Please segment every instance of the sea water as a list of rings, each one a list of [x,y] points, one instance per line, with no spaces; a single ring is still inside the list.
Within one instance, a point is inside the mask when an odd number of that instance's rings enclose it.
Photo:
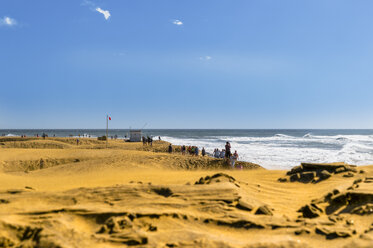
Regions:
[[[146,129],[142,131],[144,136],[151,136],[156,140],[160,136],[162,140],[168,141],[176,145],[192,145],[205,148],[208,153],[212,153],[215,148],[223,149],[226,141],[231,142],[232,152],[237,151],[239,155],[239,160],[252,162],[259,164],[268,169],[288,169],[303,162],[345,162],[358,165],[373,164],[373,130],[317,130],[293,129],[289,130],[281,129],[266,130],[261,129],[237,130],[232,129],[226,130],[220,129],[216,130],[196,129]],[[104,135],[106,131],[103,129],[62,129],[24,130],[18,129],[16,130],[0,130],[0,135],[13,136],[27,135],[28,136],[40,135],[44,132],[51,137],[54,135],[58,137],[78,137],[79,135],[93,138]],[[113,129],[109,131],[109,136],[116,136],[122,138],[128,137],[129,130],[125,129]]]

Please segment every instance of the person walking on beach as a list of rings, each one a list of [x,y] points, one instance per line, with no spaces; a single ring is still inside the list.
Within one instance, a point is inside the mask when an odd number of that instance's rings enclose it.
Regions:
[[[198,156],[199,156],[199,148],[197,147],[195,147],[195,155]]]
[[[186,147],[184,144],[181,149],[182,156],[183,154],[184,156],[186,151]]]
[[[206,154],[205,148],[203,146],[202,151],[202,156],[204,157]]]
[[[168,152],[171,153],[173,152],[172,144],[170,144],[168,148]]]
[[[76,143],[77,141],[77,145],[79,145],[79,138],[77,138]]]

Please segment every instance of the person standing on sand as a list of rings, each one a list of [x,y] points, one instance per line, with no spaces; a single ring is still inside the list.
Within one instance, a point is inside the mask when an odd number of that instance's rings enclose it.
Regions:
[[[185,155],[186,150],[186,146],[184,145],[183,144],[181,151],[183,156],[184,155]]]
[[[229,142],[226,142],[225,149],[225,158],[230,158],[231,154],[231,146]]]
[[[226,142],[225,149],[225,158],[229,166],[230,164],[231,166],[230,156],[231,158],[231,151],[230,153],[231,146],[229,142]]]
[[[202,156],[205,156],[206,154],[205,148],[203,146],[202,151]]]
[[[235,149],[235,153],[231,156],[230,160],[232,168],[234,168],[235,164],[235,163],[238,159],[238,154],[236,150]]]
[[[77,145],[79,145],[79,138],[77,138],[76,143],[77,141]]]
[[[195,147],[195,155],[198,156],[199,156],[199,148],[197,147]]]
[[[171,153],[173,152],[172,144],[170,144],[168,148],[168,152]]]

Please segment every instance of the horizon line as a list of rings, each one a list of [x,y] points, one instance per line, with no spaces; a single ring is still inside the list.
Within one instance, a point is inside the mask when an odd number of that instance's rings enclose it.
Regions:
[[[373,128],[109,128],[109,130],[373,130]],[[106,130],[106,128],[0,128],[0,130]]]

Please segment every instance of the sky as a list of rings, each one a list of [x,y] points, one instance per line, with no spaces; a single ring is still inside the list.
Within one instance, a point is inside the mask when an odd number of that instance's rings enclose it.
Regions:
[[[111,116],[110,127],[115,128],[142,128],[146,122],[149,128],[373,128],[373,1],[367,0],[234,0],[102,0],[98,1],[78,0],[53,1],[47,0],[0,0],[0,129],[15,128],[105,128],[107,114]]]

